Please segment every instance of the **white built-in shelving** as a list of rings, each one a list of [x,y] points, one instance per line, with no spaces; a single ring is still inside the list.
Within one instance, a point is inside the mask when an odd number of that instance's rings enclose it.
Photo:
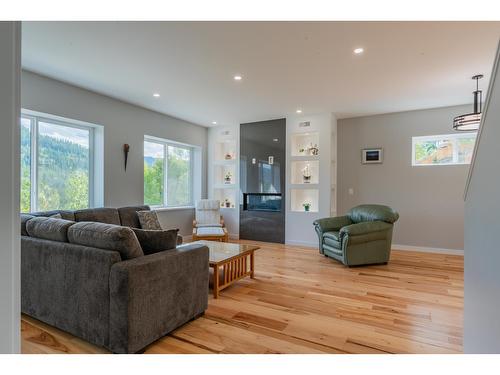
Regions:
[[[287,116],[287,169],[286,178],[287,182],[286,213],[286,243],[315,246],[317,242],[316,235],[313,228],[313,221],[319,218],[330,216],[335,211],[336,203],[336,118],[331,114],[319,114],[311,115],[303,114],[299,116]]]
[[[208,190],[207,194],[210,199],[216,199],[220,201],[222,214],[231,237],[237,237],[239,224],[239,162],[239,126],[218,126],[209,129],[208,156]]]

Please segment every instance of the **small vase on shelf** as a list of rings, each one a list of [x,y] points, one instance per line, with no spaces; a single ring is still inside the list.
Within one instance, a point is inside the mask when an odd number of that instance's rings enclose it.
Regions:
[[[303,183],[310,183],[311,179],[311,174],[309,164],[307,164],[305,168],[304,168],[302,172],[303,172]]]
[[[227,184],[231,184],[232,182],[232,176],[231,172],[227,172],[224,178],[224,183]]]
[[[307,202],[305,203],[303,203],[304,210],[307,212],[311,211],[310,210],[311,204]]]

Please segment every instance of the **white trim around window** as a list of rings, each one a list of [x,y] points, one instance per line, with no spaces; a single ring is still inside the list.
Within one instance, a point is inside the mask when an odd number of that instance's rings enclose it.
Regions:
[[[27,118],[30,122],[30,132],[31,136],[30,153],[30,179],[31,183],[30,202],[30,211],[36,211],[40,210],[38,203],[38,172],[39,168],[38,157],[39,123],[44,122],[58,126],[62,126],[69,128],[79,129],[88,131],[89,137],[89,173],[88,180],[89,184],[88,199],[88,207],[98,207],[103,206],[104,198],[104,130],[103,126],[98,125],[82,121],[26,109],[21,109],[21,118]],[[58,209],[64,209],[64,207],[58,207]]]

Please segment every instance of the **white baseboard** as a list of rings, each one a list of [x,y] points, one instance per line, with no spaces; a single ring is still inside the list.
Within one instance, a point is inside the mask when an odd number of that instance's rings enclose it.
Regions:
[[[437,248],[428,247],[424,247],[405,245],[393,244],[391,248],[394,250],[409,251],[423,252],[430,253],[434,253],[454,255],[464,255],[464,250],[455,249]]]

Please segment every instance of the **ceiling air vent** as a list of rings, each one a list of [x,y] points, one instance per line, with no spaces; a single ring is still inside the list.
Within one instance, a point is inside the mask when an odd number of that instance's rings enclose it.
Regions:
[[[308,121],[304,122],[300,122],[299,124],[299,128],[303,128],[310,127],[310,122]]]

